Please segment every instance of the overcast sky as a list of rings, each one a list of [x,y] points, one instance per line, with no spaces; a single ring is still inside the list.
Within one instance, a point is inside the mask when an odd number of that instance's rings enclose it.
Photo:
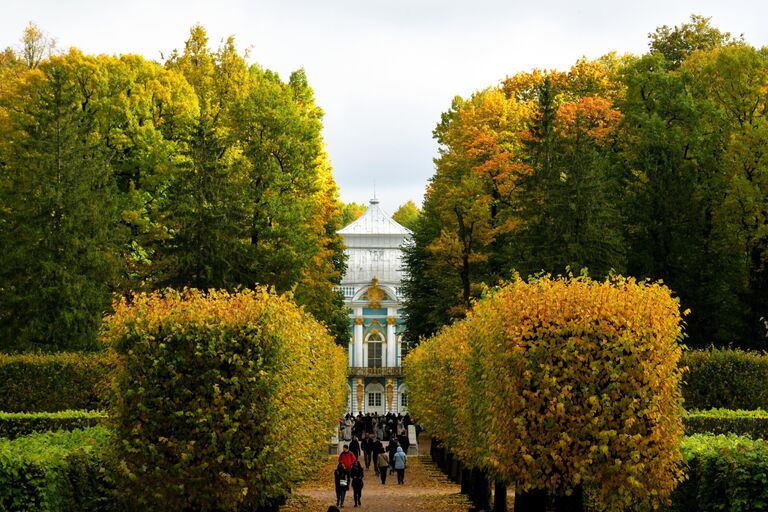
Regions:
[[[138,53],[155,60],[182,46],[192,25],[203,23],[214,47],[227,35],[234,35],[239,49],[251,48],[251,61],[276,71],[286,80],[291,71],[304,66],[320,106],[326,111],[324,135],[343,201],[365,202],[372,196],[374,183],[383,207],[391,213],[409,198],[420,205],[427,181],[432,174],[436,146],[430,135],[441,113],[449,108],[452,98],[498,83],[503,77],[535,67],[566,69],[579,57],[596,58],[610,51],[640,54],[647,48],[647,34],[662,25],[676,25],[686,21],[692,12],[710,17],[714,26],[744,38],[755,46],[768,46],[768,1],[588,0],[527,1],[501,0],[292,0],[210,1],[0,0],[0,47],[17,46],[25,25],[31,20],[56,40],[60,49],[76,46],[88,53]]]

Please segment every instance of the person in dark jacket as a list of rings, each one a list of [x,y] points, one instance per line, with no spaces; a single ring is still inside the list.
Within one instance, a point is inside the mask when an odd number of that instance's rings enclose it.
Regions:
[[[349,448],[350,452],[352,452],[356,459],[356,460],[360,458],[361,448],[357,436],[353,435],[352,441],[349,444]]]
[[[390,468],[389,475],[393,474],[395,469],[394,464],[394,456],[399,446],[398,442],[394,436],[390,440],[387,447],[387,451],[389,456]]]
[[[352,485],[354,501],[354,507],[361,506],[361,497],[362,491],[364,484],[363,480],[364,478],[364,471],[358,459],[353,466],[350,474],[352,481]]]
[[[378,458],[381,453],[387,453],[380,439],[374,438],[372,457],[374,466],[375,474],[379,476],[380,468],[379,460]]]
[[[349,487],[350,477],[350,472],[345,467],[343,463],[339,462],[334,472],[334,480],[336,496],[337,500],[336,505],[338,507],[343,507],[343,505],[346,493]]]
[[[374,440],[372,434],[368,434],[363,440],[361,444],[364,456],[365,466],[366,470],[370,468],[374,446]]]

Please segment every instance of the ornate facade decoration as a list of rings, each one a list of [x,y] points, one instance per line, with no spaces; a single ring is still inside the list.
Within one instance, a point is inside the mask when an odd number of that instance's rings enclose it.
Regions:
[[[406,409],[399,398],[406,388],[401,363],[403,355],[400,337],[404,327],[400,315],[401,306],[399,291],[403,277],[402,246],[410,238],[410,231],[397,223],[379,207],[378,201],[374,199],[365,213],[356,220],[337,232],[345,241],[348,265],[339,287],[345,298],[345,304],[349,309],[350,323],[355,327],[348,348],[349,385],[354,397],[350,402],[351,413],[405,413]]]
[[[374,277],[371,281],[371,285],[367,292],[367,296],[369,303],[369,307],[373,309],[377,309],[381,308],[381,302],[385,299],[386,295],[384,291],[379,287],[379,282],[378,278]]]

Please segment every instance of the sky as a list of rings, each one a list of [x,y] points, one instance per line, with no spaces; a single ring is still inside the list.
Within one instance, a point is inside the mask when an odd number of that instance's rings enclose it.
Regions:
[[[711,17],[713,26],[743,37],[754,46],[768,46],[768,1],[610,0],[554,0],[547,2],[505,0],[238,0],[128,0],[0,0],[0,48],[17,47],[24,28],[31,20],[56,41],[59,50],[75,46],[90,54],[136,53],[158,62],[174,48],[182,48],[193,24],[203,24],[214,47],[232,34],[239,49],[251,51],[249,61],[278,72],[286,80],[292,70],[304,67],[319,104],[325,111],[324,136],[343,202],[368,202],[375,190],[383,208],[390,213],[410,199],[420,206],[427,183],[433,172],[437,146],[431,132],[455,95],[468,96],[477,90],[496,85],[507,76],[537,68],[566,70],[580,57],[594,59],[609,52],[641,54],[647,50],[647,35],[660,25],[680,25],[693,13]]]

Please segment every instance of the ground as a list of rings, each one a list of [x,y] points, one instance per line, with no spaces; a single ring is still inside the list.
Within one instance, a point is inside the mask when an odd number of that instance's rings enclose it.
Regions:
[[[389,476],[385,485],[381,484],[379,477],[375,476],[373,466],[367,471],[361,501],[362,507],[357,510],[369,512],[468,512],[470,505],[465,496],[460,494],[458,486],[449,481],[431,461],[427,444],[421,452],[423,456],[409,456],[404,485],[398,485],[395,473]],[[336,462],[336,457],[332,456],[314,478],[297,489],[286,505],[281,508],[281,512],[326,512],[329,505],[335,504],[335,494],[332,475]],[[353,508],[354,501],[350,490],[345,500],[344,510]]]

